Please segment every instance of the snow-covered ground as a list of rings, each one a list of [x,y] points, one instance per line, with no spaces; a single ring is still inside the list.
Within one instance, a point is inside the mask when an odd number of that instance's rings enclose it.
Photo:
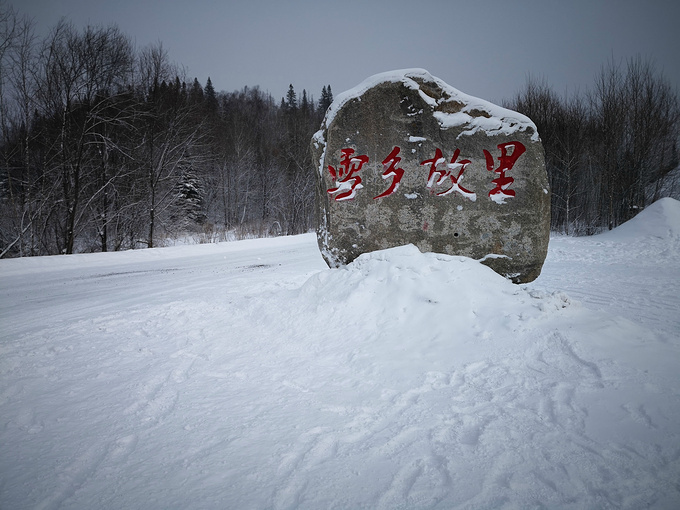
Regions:
[[[209,509],[630,508],[680,508],[680,202],[664,198],[615,231],[590,238],[553,237],[542,276],[531,284],[517,287],[471,259],[421,253],[408,246],[363,256],[347,268],[329,270],[323,263],[313,235],[115,253],[0,260],[0,509]]]

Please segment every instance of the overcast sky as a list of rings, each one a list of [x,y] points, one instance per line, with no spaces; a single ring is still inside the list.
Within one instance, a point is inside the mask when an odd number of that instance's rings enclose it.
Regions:
[[[189,81],[196,76],[203,85],[209,75],[217,90],[231,91],[256,84],[279,100],[292,82],[300,98],[303,87],[318,100],[323,85],[330,84],[335,95],[382,71],[416,67],[423,68],[465,93],[496,102],[510,98],[524,86],[528,75],[545,80],[560,94],[589,88],[602,65],[613,58],[618,62],[637,55],[653,60],[673,86],[680,90],[680,0],[538,0],[532,1],[494,0],[332,0],[8,0],[17,10],[35,19],[39,35],[47,33],[63,16],[78,26],[115,24],[134,40],[138,49],[161,40],[171,60],[186,67]]]

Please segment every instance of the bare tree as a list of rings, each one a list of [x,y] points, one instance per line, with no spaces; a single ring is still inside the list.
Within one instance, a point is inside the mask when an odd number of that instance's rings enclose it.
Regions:
[[[76,238],[93,222],[98,224],[103,249],[106,244],[106,227],[109,222],[106,197],[121,168],[112,171],[107,164],[112,150],[121,150],[112,134],[119,127],[129,125],[131,106],[126,97],[129,88],[133,55],[131,43],[116,27],[87,27],[81,34],[66,22],[60,22],[46,41],[39,59],[40,67],[38,94],[43,133],[41,147],[43,171],[49,180],[60,189],[59,207],[54,216],[57,247],[64,253],[73,253]]]
[[[547,169],[552,190],[552,229],[562,231],[593,234],[603,227],[610,229],[631,218],[646,206],[648,202],[659,198],[671,173],[678,165],[678,143],[679,129],[677,96],[663,76],[656,72],[652,63],[638,57],[627,62],[627,66],[611,61],[603,65],[592,89],[584,95],[576,94],[563,100],[546,84],[530,80],[525,88],[508,106],[528,115],[537,125],[545,148]]]
[[[20,19],[0,2],[0,166],[0,256],[66,253],[88,250],[106,251],[139,246],[156,246],[160,235],[199,226],[209,214],[207,221],[257,235],[299,233],[312,227],[314,174],[309,159],[309,139],[318,126],[320,112],[304,90],[300,102],[291,85],[284,107],[279,109],[270,95],[253,86],[231,94],[217,93],[209,80],[204,90],[196,78],[187,89],[183,69],[172,63],[160,42],[135,53],[130,42],[115,26],[78,29],[63,19],[42,41],[35,40],[31,23]],[[330,85],[325,96],[330,100]]]
[[[147,215],[148,221],[146,243],[148,247],[154,247],[159,219],[163,223],[166,214],[176,203],[178,187],[183,173],[202,158],[200,147],[202,136],[200,124],[193,122],[196,106],[187,100],[186,86],[178,77],[179,69],[169,62],[167,54],[160,43],[144,50],[140,56],[139,65],[140,81],[145,98],[144,116],[140,129],[142,142],[137,151],[137,161],[146,172]],[[174,80],[169,79],[174,75]]]

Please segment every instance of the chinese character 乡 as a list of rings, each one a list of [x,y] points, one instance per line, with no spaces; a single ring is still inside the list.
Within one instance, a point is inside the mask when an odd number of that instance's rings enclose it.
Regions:
[[[354,198],[357,191],[363,187],[361,178],[357,175],[363,166],[370,159],[365,155],[353,157],[354,149],[346,148],[341,150],[342,155],[340,160],[340,164],[337,170],[331,165],[328,166],[330,174],[335,182],[337,186],[326,191],[330,194],[338,194],[333,198],[337,201],[349,200]]]
[[[493,158],[487,150],[483,150],[485,156],[487,169],[500,175],[495,179],[491,181],[497,186],[488,193],[489,197],[496,202],[502,204],[506,198],[515,196],[515,191],[507,188],[514,182],[513,178],[505,175],[505,172],[512,169],[517,160],[526,150],[525,146],[521,143],[516,141],[500,144],[497,146],[501,151],[501,156],[498,157],[499,163],[498,168],[494,169],[494,163]],[[508,148],[512,148],[512,152],[508,156]]]
[[[393,181],[387,190],[373,198],[376,199],[386,197],[397,191],[400,181],[404,174],[404,170],[396,167],[400,163],[401,159],[398,155],[401,147],[395,146],[389,155],[383,160],[382,164],[387,167],[382,174],[383,180],[393,176]]]
[[[436,196],[445,196],[455,191],[474,202],[477,194],[459,185],[466,167],[471,161],[466,159],[457,161],[460,154],[460,149],[456,149],[451,159],[450,163],[446,164],[446,169],[438,169],[437,167],[445,162],[442,152],[438,147],[435,152],[434,158],[423,161],[421,165],[430,165],[430,170],[427,184],[427,188],[431,190],[434,185],[439,186],[445,183],[447,179],[451,181],[451,186],[447,189],[436,194]]]

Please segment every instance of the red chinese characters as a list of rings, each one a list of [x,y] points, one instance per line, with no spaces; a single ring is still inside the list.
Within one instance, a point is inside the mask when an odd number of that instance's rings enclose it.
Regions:
[[[426,187],[437,196],[445,196],[457,193],[473,202],[477,200],[477,194],[461,185],[466,169],[471,163],[471,159],[459,159],[461,151],[456,148],[450,161],[446,163],[442,150],[436,147],[434,157],[421,162],[420,166],[430,166]],[[515,190],[509,189],[515,179],[505,174],[512,169],[520,156],[526,152],[526,148],[521,142],[513,141],[496,145],[501,152],[498,158],[499,166],[495,168],[494,159],[490,152],[483,149],[487,170],[499,175],[491,181],[496,186],[488,192],[489,199],[502,205],[508,197],[515,197]],[[328,170],[336,186],[327,190],[338,201],[352,200],[363,186],[359,173],[369,161],[368,155],[354,156],[355,150],[351,148],[341,148],[340,164],[337,169],[328,164]],[[383,180],[393,178],[388,188],[373,198],[380,199],[388,197],[397,191],[405,172],[401,166],[400,147],[394,146],[390,153],[382,162],[384,169],[382,175]],[[442,186],[446,188],[436,193],[433,188]]]
[[[489,192],[489,196],[493,201],[503,204],[506,198],[515,196],[515,191],[507,188],[514,182],[514,179],[505,175],[505,172],[512,169],[517,160],[526,150],[525,146],[519,142],[507,142],[497,146],[501,151],[501,156],[498,157],[499,163],[498,168],[494,169],[494,163],[493,158],[487,150],[483,150],[485,157],[487,170],[495,172],[500,176],[491,181],[497,186]],[[508,148],[512,147],[512,152],[508,155]]]
[[[387,167],[382,174],[383,180],[393,176],[393,181],[387,190],[373,198],[376,199],[386,197],[397,191],[401,180],[404,174],[404,170],[396,167],[400,163],[401,159],[398,155],[400,151],[400,147],[395,146],[389,155],[383,160],[382,164]]]
[[[445,183],[447,179],[451,181],[451,186],[444,191],[435,194],[438,196],[445,196],[455,191],[474,202],[476,199],[476,193],[470,191],[460,185],[459,181],[461,180],[466,167],[472,161],[465,159],[466,160],[457,161],[460,154],[460,149],[456,149],[449,164],[447,164],[445,170],[436,168],[445,162],[442,152],[438,147],[435,152],[434,158],[423,161],[421,165],[430,165],[430,170],[427,184],[427,188],[430,189],[435,185],[439,186]]]
[[[357,175],[363,166],[370,159],[365,155],[352,157],[354,150],[350,148],[341,149],[342,154],[338,170],[329,165],[329,171],[337,186],[326,191],[331,194],[338,194],[333,198],[338,201],[353,199],[357,191],[363,187],[361,178]]]

